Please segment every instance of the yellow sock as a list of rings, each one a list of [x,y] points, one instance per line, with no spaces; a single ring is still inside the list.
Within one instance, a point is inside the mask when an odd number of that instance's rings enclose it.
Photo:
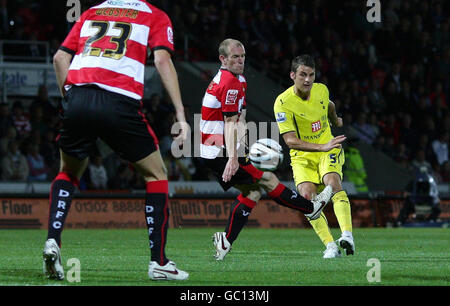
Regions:
[[[315,220],[310,220],[310,223],[316,233],[324,244],[325,246],[329,243],[334,241],[334,240],[330,231],[327,220],[323,212],[321,212],[321,214],[319,218]]]
[[[351,209],[350,202],[346,193],[344,190],[342,190],[333,195],[332,200],[335,214],[337,218],[340,228],[342,232],[347,231],[352,232],[352,226]]]

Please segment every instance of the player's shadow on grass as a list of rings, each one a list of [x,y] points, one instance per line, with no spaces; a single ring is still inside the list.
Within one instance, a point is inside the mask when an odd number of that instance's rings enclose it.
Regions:
[[[433,262],[446,262],[446,263],[450,261],[450,257],[433,258],[432,260],[425,258],[405,257],[402,259],[385,259],[381,260],[382,264],[384,262],[394,262],[405,263],[420,262],[424,262],[428,263]]]
[[[407,274],[401,274],[389,275],[383,274],[382,277],[382,281],[396,281],[400,279],[405,279],[427,281],[431,281],[435,282],[439,281],[447,283],[450,281],[450,277],[446,276],[436,276],[438,275],[433,276],[427,275]]]
[[[37,269],[0,269],[0,274],[2,278],[2,282],[7,283],[27,284],[28,283],[32,284],[38,282],[43,282],[47,281],[42,271]]]
[[[136,276],[136,271],[139,273],[143,271],[125,269],[117,269],[108,271],[93,269],[86,269],[81,272],[81,282],[70,282],[66,279],[61,281],[57,280],[47,279],[41,270],[37,269],[0,269],[1,278],[0,283],[6,284],[17,285],[21,284],[24,285],[60,285],[64,286],[69,285],[95,285],[104,283],[114,285],[114,284],[123,285],[129,284],[130,285],[147,285],[147,281],[150,285],[151,283],[147,276],[146,271],[142,272],[142,276]],[[128,276],[123,275],[117,276],[117,272],[132,272],[135,274]]]

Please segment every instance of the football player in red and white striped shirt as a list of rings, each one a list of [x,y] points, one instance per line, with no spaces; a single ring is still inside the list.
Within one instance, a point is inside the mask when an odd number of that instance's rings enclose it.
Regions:
[[[144,86],[144,72],[148,48],[152,49],[156,69],[175,107],[177,121],[181,123],[180,133],[176,139],[181,142],[186,138],[187,128],[177,74],[170,56],[173,51],[173,35],[171,21],[164,12],[145,1],[138,0],[106,1],[85,11],[73,27],[54,57],[54,66],[58,83],[63,97],[63,105],[62,127],[59,138],[61,161],[60,172],[53,181],[50,193],[50,202],[48,235],[44,250],[44,272],[49,278],[64,279],[60,254],[61,234],[75,188],[88,163],[89,154],[97,139],[101,138],[122,158],[132,163],[143,176],[146,182],[145,218],[148,229],[151,253],[151,259],[148,272],[151,279],[187,279],[189,274],[176,268],[175,264],[166,257],[165,252],[169,214],[168,205],[168,185],[167,176],[158,146],[158,141],[142,112],[142,101]]]
[[[227,253],[231,250],[231,246],[246,223],[252,210],[261,196],[262,187],[276,203],[300,211],[308,217],[319,215],[324,206],[323,202],[327,203],[331,196],[331,188],[327,187],[314,201],[309,201],[279,182],[278,178],[271,172],[264,172],[257,169],[243,156],[238,156],[239,145],[245,146],[245,125],[246,105],[245,96],[247,89],[247,84],[243,75],[245,60],[245,49],[242,43],[233,39],[226,39],[219,46],[220,69],[208,87],[204,96],[202,104],[200,128],[201,134],[200,154],[206,165],[212,170],[225,192],[233,186],[242,192],[231,206],[228,223],[224,232],[218,232],[213,235],[213,239],[216,250],[215,260],[223,260]]]

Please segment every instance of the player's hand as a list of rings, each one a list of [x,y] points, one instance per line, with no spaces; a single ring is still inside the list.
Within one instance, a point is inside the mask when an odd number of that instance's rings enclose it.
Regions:
[[[239,168],[238,158],[236,157],[230,157],[225,167],[222,177],[223,181],[226,182],[230,181],[232,177],[237,171]]]
[[[340,135],[335,137],[327,143],[323,145],[322,150],[324,151],[322,152],[327,152],[335,148],[341,148],[342,146],[341,144],[346,140],[346,136],[344,135]]]
[[[187,138],[188,132],[190,128],[187,122],[178,121],[176,124],[179,131],[179,133],[178,135],[174,137],[174,140],[179,142],[180,144],[184,142]]]
[[[176,112],[176,116],[177,122],[175,123],[177,129],[178,135],[174,137],[174,140],[182,144],[187,138],[190,128],[186,121],[184,113],[184,109],[183,111],[178,111]]]

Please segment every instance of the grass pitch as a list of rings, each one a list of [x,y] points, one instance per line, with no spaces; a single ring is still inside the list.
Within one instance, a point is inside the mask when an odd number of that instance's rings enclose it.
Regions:
[[[321,257],[324,247],[312,229],[244,229],[223,262],[216,262],[213,257],[214,252],[211,237],[214,232],[222,229],[207,228],[197,229],[176,229],[170,228],[168,234],[167,256],[182,269],[191,273],[188,281],[155,282],[148,279],[147,272],[149,257],[148,241],[145,229],[127,230],[64,230],[62,238],[62,259],[66,274],[72,267],[66,264],[69,258],[77,258],[80,263],[80,282],[58,281],[44,279],[42,272],[42,250],[46,235],[45,230],[0,230],[0,285],[70,285],[93,286],[286,286],[364,286],[368,285],[397,286],[448,286],[450,277],[450,230],[435,228],[354,229],[356,255],[326,260]],[[375,276],[370,259],[379,260],[379,282],[369,282],[367,275]],[[335,240],[340,237],[339,229],[332,229]]]

